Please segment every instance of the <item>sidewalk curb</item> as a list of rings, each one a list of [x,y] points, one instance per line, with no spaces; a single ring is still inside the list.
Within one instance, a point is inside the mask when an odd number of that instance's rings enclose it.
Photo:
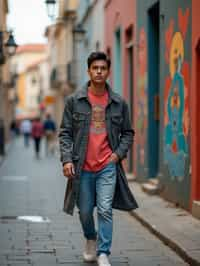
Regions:
[[[139,214],[135,211],[131,211],[130,214],[132,216],[138,221],[152,233],[157,237],[165,244],[168,246],[179,255],[182,259],[188,263],[193,266],[200,266],[200,261],[195,259],[183,248],[176,242],[172,239],[168,237],[157,229],[155,229],[157,228],[145,219]]]

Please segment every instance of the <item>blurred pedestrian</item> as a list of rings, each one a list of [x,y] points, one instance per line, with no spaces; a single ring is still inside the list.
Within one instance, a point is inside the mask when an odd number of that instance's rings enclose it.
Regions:
[[[46,141],[46,155],[49,155],[47,154],[51,153],[53,154],[55,149],[55,145],[56,129],[56,125],[50,114],[48,113],[44,122],[44,133]]]
[[[17,128],[16,121],[14,118],[12,121],[11,119],[10,126],[10,130],[11,138],[14,138],[17,134]]]
[[[64,204],[64,211],[73,215],[73,210],[76,203],[79,210],[79,216],[86,241],[83,257],[84,261],[88,262],[92,262],[96,260],[99,266],[110,266],[109,257],[112,241],[113,220],[112,211],[112,207],[123,210],[132,210],[137,208],[137,204],[128,186],[123,168],[122,161],[126,156],[129,148],[133,140],[134,132],[131,126],[130,118],[127,103],[116,93],[112,90],[106,81],[110,72],[110,61],[106,54],[99,52],[93,52],[88,58],[88,72],[90,81],[86,83],[83,89],[77,90],[71,95],[67,97],[59,135],[60,139],[61,160],[63,165],[63,173],[68,179],[67,187]],[[93,212],[96,205],[97,211],[98,230],[96,232]]]
[[[32,135],[34,142],[34,147],[36,158],[38,158],[39,160],[40,154],[40,150],[41,138],[43,137],[44,133],[44,129],[43,124],[40,119],[40,117],[38,117],[33,121],[32,126]]]
[[[28,147],[29,145],[29,141],[31,133],[32,128],[32,124],[30,120],[28,119],[24,119],[21,123],[20,128],[20,132],[23,134],[24,138],[24,143],[25,147]]]

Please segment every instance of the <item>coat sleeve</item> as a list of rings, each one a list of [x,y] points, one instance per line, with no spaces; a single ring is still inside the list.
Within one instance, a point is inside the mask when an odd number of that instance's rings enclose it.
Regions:
[[[115,153],[119,156],[120,160],[124,159],[126,157],[127,153],[133,142],[133,138],[135,134],[134,130],[132,129],[129,112],[127,103],[124,100],[123,102],[123,120],[122,124],[120,140],[119,145],[115,151]]]
[[[61,123],[59,132],[59,136],[60,152],[61,156],[60,158],[62,163],[72,162],[73,141],[73,137],[72,120],[72,99],[70,96],[66,98],[65,106]]]

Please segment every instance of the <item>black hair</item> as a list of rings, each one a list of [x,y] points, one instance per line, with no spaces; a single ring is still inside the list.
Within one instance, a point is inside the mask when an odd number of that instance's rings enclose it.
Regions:
[[[89,56],[87,60],[88,68],[89,69],[92,63],[97,60],[103,60],[107,62],[108,69],[110,68],[111,62],[110,58],[103,52],[92,52]]]

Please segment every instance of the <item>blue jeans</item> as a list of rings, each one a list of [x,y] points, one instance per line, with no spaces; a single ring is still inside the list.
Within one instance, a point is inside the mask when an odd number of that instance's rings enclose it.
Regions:
[[[88,239],[96,239],[96,233],[93,212],[96,203],[97,209],[98,232],[97,235],[97,255],[104,253],[109,255],[112,241],[113,222],[112,215],[112,203],[115,189],[116,181],[116,164],[111,162],[107,165],[101,170],[96,172],[82,171],[80,179],[80,189],[79,196],[77,204],[79,209],[79,215],[85,238]]]

